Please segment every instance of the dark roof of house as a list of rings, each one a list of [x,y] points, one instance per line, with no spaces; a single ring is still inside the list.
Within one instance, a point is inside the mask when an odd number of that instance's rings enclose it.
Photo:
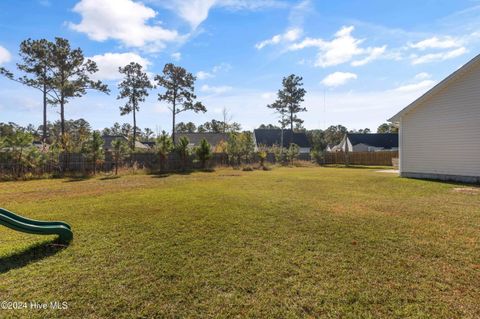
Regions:
[[[108,150],[112,149],[112,142],[115,140],[120,139],[125,141],[125,142],[129,140],[124,136],[120,135],[103,135],[102,137],[104,142],[103,147],[104,149]]]
[[[381,147],[385,149],[398,148],[398,133],[378,133],[374,134],[354,133],[348,133],[347,136],[350,141],[351,145],[363,144],[375,147]]]
[[[155,141],[143,141],[139,142],[151,148],[155,147],[156,143]]]
[[[205,133],[176,133],[175,136],[176,143],[182,137],[187,137],[188,140],[191,145],[192,143],[194,147],[200,144],[201,140],[206,139],[207,141],[212,147],[217,145],[222,141],[228,141],[228,134],[224,133],[214,133],[209,132]]]
[[[104,142],[103,147],[106,150],[111,150],[112,148],[112,142],[119,139],[128,142],[128,140],[125,136],[121,135],[103,135],[102,137]],[[147,149],[151,148],[151,145],[147,142],[142,142],[136,141],[135,144],[135,148],[138,149]]]
[[[282,129],[255,129],[254,134],[257,146],[260,145],[264,145],[268,147],[281,144],[281,139]],[[291,142],[303,148],[311,147],[311,146],[306,134],[303,132],[293,132],[290,130],[283,130],[283,147],[288,147]]]

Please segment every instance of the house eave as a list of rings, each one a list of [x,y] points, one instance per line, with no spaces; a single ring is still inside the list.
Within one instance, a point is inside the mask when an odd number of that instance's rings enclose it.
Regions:
[[[395,123],[399,123],[402,117],[409,112],[428,99],[442,90],[446,87],[452,82],[472,68],[475,65],[480,62],[480,54],[479,54],[440,82],[431,89],[422,95],[388,120],[390,122]]]

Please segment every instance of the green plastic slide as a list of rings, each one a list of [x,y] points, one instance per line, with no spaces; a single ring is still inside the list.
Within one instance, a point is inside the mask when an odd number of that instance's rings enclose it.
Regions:
[[[73,234],[70,227],[67,223],[55,221],[54,222],[42,221],[35,220],[23,217],[2,208],[0,208],[0,225],[5,226],[14,230],[26,233],[42,235],[58,235],[60,242],[65,243],[70,242],[73,238]]]

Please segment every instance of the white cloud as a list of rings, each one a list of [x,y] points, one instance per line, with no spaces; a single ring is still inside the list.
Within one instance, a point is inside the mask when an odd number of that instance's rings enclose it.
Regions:
[[[400,92],[409,92],[426,91],[426,90],[431,88],[432,87],[436,84],[436,82],[432,80],[424,80],[422,81],[417,83],[404,85],[396,88],[395,91]]]
[[[217,1],[215,0],[187,0],[189,1],[182,0],[173,1],[176,5],[175,4],[176,9],[175,11],[179,16],[190,24],[193,29],[197,28],[203,21],[207,19],[210,10]]]
[[[273,100],[275,98],[276,94],[275,92],[265,92],[260,95],[262,99],[269,100]]]
[[[9,62],[11,60],[11,56],[10,52],[6,49],[4,47],[0,46],[0,65],[4,63]]]
[[[413,66],[414,65],[428,63],[447,60],[450,59],[460,56],[468,52],[468,51],[465,47],[461,47],[453,50],[436,53],[431,53],[419,56],[415,54],[411,56]]]
[[[324,85],[330,87],[335,87],[340,86],[345,84],[351,80],[355,80],[358,76],[356,74],[348,72],[337,72],[330,74],[324,78],[321,82]]]
[[[233,67],[228,63],[221,63],[217,65],[216,65],[212,68],[212,72],[215,73],[224,72],[228,72]]]
[[[148,60],[142,57],[135,53],[127,52],[129,53],[106,53],[102,55],[96,55],[89,58],[96,62],[99,69],[99,71],[93,76],[97,79],[102,80],[118,80],[122,78],[122,75],[118,72],[119,67],[123,67],[132,62],[138,63],[143,66],[144,70],[151,64]]]
[[[352,66],[362,66],[367,64],[377,59],[382,56],[385,53],[387,46],[385,45],[381,47],[370,48],[366,50],[370,52],[369,53],[368,56],[360,60],[356,60],[351,63]]]
[[[361,45],[364,41],[364,39],[357,39],[350,34],[354,31],[354,26],[345,26],[335,33],[333,40],[328,41],[318,38],[306,38],[302,41],[289,46],[289,50],[299,50],[311,47],[315,47],[319,49],[314,65],[318,67],[326,67],[333,66],[350,62],[355,56],[363,56],[364,59],[353,61],[351,65],[358,66],[366,64],[378,58],[383,55],[386,49],[386,46],[378,47],[372,47],[362,48]]]
[[[227,72],[231,69],[231,65],[227,63],[221,63],[219,64],[214,66],[211,71],[200,71],[196,73],[196,75],[197,79],[202,80],[203,80],[215,77],[218,73],[223,72]]]
[[[425,72],[420,72],[422,73],[419,73],[415,75],[415,79],[420,80],[422,80],[431,78],[431,75],[429,73]]]
[[[285,3],[275,0],[149,0],[159,4],[174,12],[184,20],[189,23],[192,29],[196,29],[201,23],[207,19],[210,11],[214,7],[222,7],[233,10],[255,10],[274,7],[284,7]]]
[[[180,61],[182,57],[181,53],[180,52],[176,52],[171,54],[171,58],[175,61]]]
[[[267,46],[272,45],[278,44],[282,42],[291,42],[295,41],[301,37],[302,31],[300,28],[295,28],[287,30],[285,33],[275,35],[271,38],[260,42],[255,45],[255,47],[259,50],[260,50]]]
[[[424,51],[422,50],[431,49],[448,49],[452,48],[461,47],[463,42],[459,39],[447,36],[448,37],[440,38],[439,38],[435,36],[409,45],[412,48],[418,49]]]
[[[73,30],[87,34],[90,39],[97,41],[104,41],[110,39],[120,40],[126,47],[140,47],[152,51],[158,51],[165,47],[165,42],[178,41],[181,37],[177,31],[165,29],[157,24],[153,25],[147,24],[149,20],[155,18],[157,14],[154,10],[146,6],[139,2],[135,2],[131,0],[82,0],[74,6],[73,11],[83,16],[79,24],[70,23],[69,25]]]
[[[287,6],[286,2],[275,0],[218,0],[217,2],[219,6],[220,6],[235,10],[257,10],[267,8],[282,8]]]
[[[202,80],[209,79],[207,78],[212,78],[214,75],[208,72],[202,71],[200,71],[196,73],[196,75],[197,79]]]
[[[206,84],[201,87],[201,91],[206,93],[221,94],[229,91],[232,90],[232,87],[228,86],[210,86]]]

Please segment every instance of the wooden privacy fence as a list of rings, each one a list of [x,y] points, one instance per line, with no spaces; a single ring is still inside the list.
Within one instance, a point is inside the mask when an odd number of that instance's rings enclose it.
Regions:
[[[398,151],[379,151],[377,152],[350,152],[347,154],[344,152],[331,152],[325,153],[324,162],[326,164],[343,164],[354,165],[387,166],[392,166],[392,159],[398,158]]]

